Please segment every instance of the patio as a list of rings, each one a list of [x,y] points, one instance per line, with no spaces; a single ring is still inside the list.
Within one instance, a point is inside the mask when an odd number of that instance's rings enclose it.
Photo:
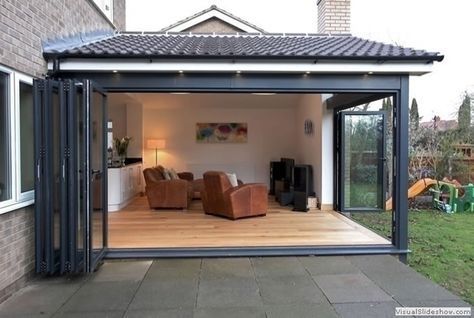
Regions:
[[[396,306],[423,306],[470,307],[467,303],[399,262],[396,258],[386,255],[376,256],[354,256],[266,258],[164,259],[153,260],[107,262],[95,273],[89,276],[79,276],[73,279],[59,278],[37,279],[18,292],[0,306],[0,317],[223,317],[393,317]]]

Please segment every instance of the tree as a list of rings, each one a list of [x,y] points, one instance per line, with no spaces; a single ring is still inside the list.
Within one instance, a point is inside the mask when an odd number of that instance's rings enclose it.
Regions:
[[[410,124],[412,129],[416,131],[419,127],[420,115],[419,117],[418,105],[416,99],[417,98],[413,98],[410,110]]]
[[[469,94],[465,92],[462,104],[460,106],[458,112],[458,127],[460,131],[465,131],[469,130],[471,123],[471,100]]]

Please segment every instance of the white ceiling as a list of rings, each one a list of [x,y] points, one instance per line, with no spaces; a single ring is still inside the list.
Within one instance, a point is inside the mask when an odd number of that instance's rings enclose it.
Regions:
[[[293,107],[298,104],[302,94],[279,94],[264,96],[247,93],[196,93],[179,95],[175,94],[165,93],[109,93],[109,104],[112,105],[117,103],[122,104],[130,104],[141,103],[145,108],[164,109],[188,107],[213,108],[221,108],[223,107],[236,109],[241,108],[282,108]]]

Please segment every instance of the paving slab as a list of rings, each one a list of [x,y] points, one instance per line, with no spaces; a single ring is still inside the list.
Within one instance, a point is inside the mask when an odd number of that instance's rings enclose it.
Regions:
[[[199,276],[201,269],[201,259],[161,259],[159,260],[155,260],[148,270],[145,276],[144,280],[146,281],[150,280],[167,281],[180,281],[197,280]]]
[[[253,268],[249,258],[220,258],[218,259],[203,259],[202,263],[201,274],[201,280],[222,280],[245,279],[254,279],[255,276]]]
[[[419,301],[413,300],[404,300],[401,304],[405,307],[473,307],[472,305],[460,299],[458,300],[417,300]]]
[[[276,278],[274,277],[259,277],[257,280],[263,300],[265,304],[288,304],[311,303],[323,303],[327,301],[321,290],[318,287],[312,280],[310,276],[306,275],[307,276],[289,276]]]
[[[156,280],[143,281],[136,293],[129,307],[129,310],[155,310],[177,308],[194,307],[195,305],[197,294],[197,279],[191,280],[178,280],[180,281],[166,280],[162,281]]]
[[[90,282],[81,287],[68,301],[64,306],[60,308],[60,313],[91,312],[122,311],[126,310],[139,286],[139,282],[131,281],[123,281],[121,282]]]
[[[394,298],[394,299],[403,304],[407,301],[439,300],[460,300],[460,298],[418,273],[413,271],[402,273],[392,273],[388,272],[384,273],[380,272],[367,273],[367,276]]]
[[[387,255],[361,255],[359,256],[346,256],[345,258],[365,273],[402,273],[414,271],[409,266],[399,261],[395,256]]]
[[[123,311],[108,311],[90,312],[86,312],[80,311],[82,312],[60,312],[55,315],[53,315],[53,318],[85,318],[83,317],[92,318],[121,318],[123,317],[125,312]]]
[[[313,277],[316,283],[321,289],[328,299],[332,304],[337,303],[371,302],[372,301],[379,302],[388,301],[392,301],[391,297],[367,277],[363,274],[335,274],[331,275],[318,275]]]
[[[346,258],[342,256],[309,256],[307,257],[298,257],[299,260],[307,271],[313,276],[317,275],[338,274],[345,274],[360,273],[360,269],[352,263]]]
[[[149,269],[153,261],[149,260],[150,261],[121,261],[107,262],[102,265],[96,273],[91,277],[91,281],[96,282],[108,282],[131,281],[141,281]]]
[[[241,317],[250,318],[267,318],[263,307],[234,307],[230,306],[225,308],[197,308],[194,312],[194,318],[243,318]]]
[[[394,301],[388,302],[378,302],[360,303],[346,303],[334,304],[335,309],[341,318],[393,318],[395,315],[395,307],[402,307],[398,303]]]
[[[124,316],[126,318],[158,318],[156,317],[163,318],[193,318],[193,308],[169,308],[167,309],[145,310],[128,310]]]
[[[45,317],[52,315],[62,306],[66,303],[68,299],[74,295],[78,291],[81,286],[81,284],[73,282],[69,284],[64,283],[64,282],[51,284],[45,283],[40,283],[36,282],[27,286],[16,293],[0,305],[0,317],[10,317],[14,315],[26,315],[28,316],[41,315]]]
[[[252,258],[251,261],[255,271],[256,277],[271,277],[294,276],[303,276],[308,274],[305,269],[299,260],[295,257],[267,257],[265,258]]]
[[[335,318],[339,317],[333,308],[329,303],[319,304],[313,304],[306,303],[302,304],[277,305],[265,306],[266,312],[268,318],[286,318],[290,317],[305,318],[313,318],[318,317],[331,318]]]
[[[201,281],[199,285],[199,291],[197,301],[197,308],[212,307],[258,307],[263,305],[260,295],[260,292],[257,284],[255,280],[244,279],[246,280],[219,280]]]

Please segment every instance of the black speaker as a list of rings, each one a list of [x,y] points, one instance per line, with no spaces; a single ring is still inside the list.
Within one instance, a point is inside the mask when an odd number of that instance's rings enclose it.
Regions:
[[[282,180],[285,176],[285,164],[280,161],[274,161],[270,162],[270,187],[269,194],[271,195],[275,195],[275,181],[280,180]]]
[[[299,211],[306,212],[309,210],[307,205],[308,201],[308,196],[313,194],[312,169],[311,165],[296,165],[293,172],[294,182],[293,187],[294,185],[294,211]]]

